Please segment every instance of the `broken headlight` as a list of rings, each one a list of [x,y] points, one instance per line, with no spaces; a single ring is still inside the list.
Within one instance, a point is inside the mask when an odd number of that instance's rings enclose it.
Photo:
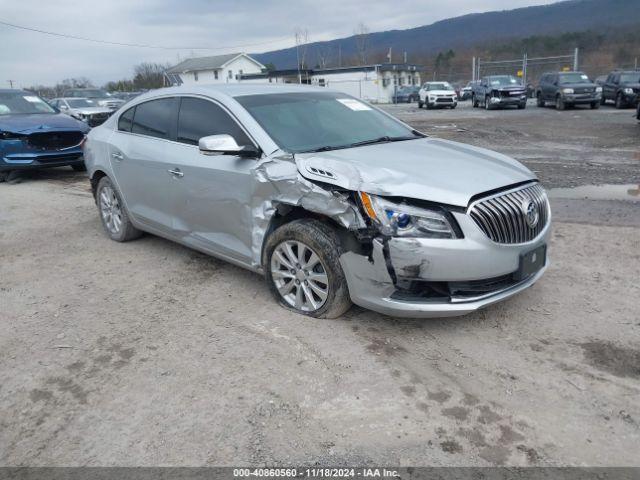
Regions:
[[[360,191],[360,197],[365,213],[379,229],[383,235],[402,237],[414,237],[452,239],[457,238],[455,231],[445,213],[441,210],[421,208],[392,202],[377,196],[368,194]]]

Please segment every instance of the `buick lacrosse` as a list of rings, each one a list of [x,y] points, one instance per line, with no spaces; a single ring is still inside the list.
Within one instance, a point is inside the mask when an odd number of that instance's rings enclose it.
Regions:
[[[546,268],[551,215],[546,194],[533,173],[512,158],[484,149],[426,136],[379,109],[343,93],[304,85],[235,85],[167,88],[141,95],[90,132],[85,147],[85,160],[105,233],[114,241],[129,241],[148,231],[262,274],[276,299],[286,308],[313,317],[334,318],[348,310],[352,303],[389,315],[408,317],[433,317],[461,315],[505,299],[536,283]]]

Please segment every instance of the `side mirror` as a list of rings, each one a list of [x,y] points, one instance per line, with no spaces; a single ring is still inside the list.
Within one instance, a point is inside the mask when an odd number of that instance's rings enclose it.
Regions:
[[[244,157],[257,157],[259,154],[259,150],[252,145],[250,146],[240,146],[232,136],[227,134],[223,134],[219,135],[213,135],[200,138],[198,144],[201,153],[205,155],[232,155]]]
[[[69,108],[65,105],[61,105],[59,106],[60,110],[66,110]]]

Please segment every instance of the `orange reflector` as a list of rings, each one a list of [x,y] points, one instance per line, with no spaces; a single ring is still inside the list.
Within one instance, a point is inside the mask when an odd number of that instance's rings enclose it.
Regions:
[[[362,203],[365,210],[369,217],[373,219],[377,219],[377,216],[373,207],[372,204],[370,196],[367,193],[363,192],[359,192]]]

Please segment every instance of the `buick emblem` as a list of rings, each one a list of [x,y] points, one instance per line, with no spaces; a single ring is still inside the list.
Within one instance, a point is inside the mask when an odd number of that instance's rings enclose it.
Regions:
[[[537,208],[533,201],[529,200],[524,200],[521,206],[522,211],[525,217],[527,223],[530,228],[535,228],[539,220],[539,213]]]

